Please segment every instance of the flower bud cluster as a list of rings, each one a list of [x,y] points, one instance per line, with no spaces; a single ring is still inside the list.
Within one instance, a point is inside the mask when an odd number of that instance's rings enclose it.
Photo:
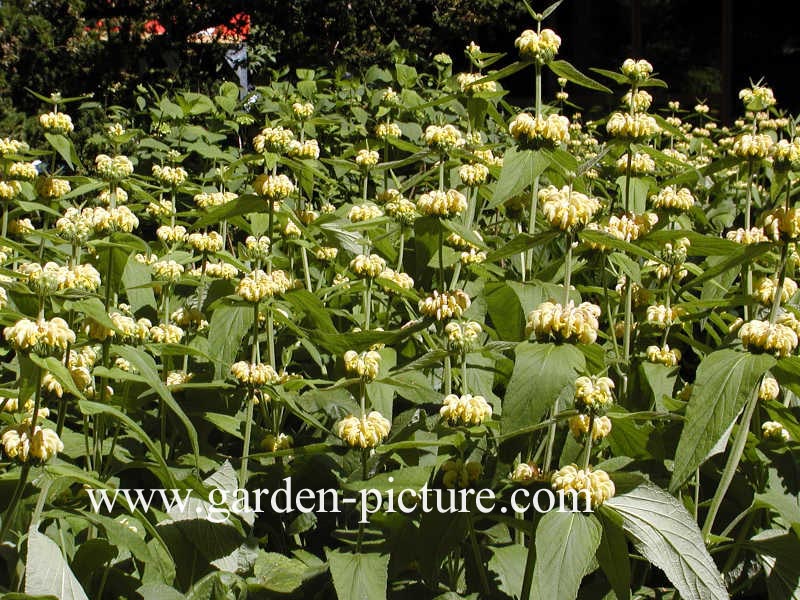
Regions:
[[[695,203],[695,199],[691,192],[688,188],[677,188],[674,186],[666,186],[656,195],[651,196],[650,200],[654,208],[679,211],[685,212],[691,209]]]
[[[240,384],[258,387],[275,384],[280,381],[279,375],[271,365],[262,363],[249,363],[244,361],[240,361],[233,364],[230,369],[231,374]]]
[[[753,296],[761,303],[766,306],[770,306],[774,303],[778,285],[777,279],[773,277],[764,277],[758,280]],[[798,287],[796,282],[790,278],[785,277],[781,289],[781,304],[785,304],[797,293]]]
[[[578,493],[579,497],[588,496],[592,508],[596,508],[615,495],[615,487],[607,472],[600,469],[594,470],[590,467],[579,469],[576,464],[571,464],[554,473],[551,479],[552,488],[558,491]]]
[[[460,130],[450,123],[443,126],[433,125],[428,126],[424,133],[424,139],[427,145],[432,149],[441,152],[448,152],[464,146],[466,142]]]
[[[592,303],[584,302],[576,307],[572,300],[565,306],[548,301],[541,304],[527,315],[526,334],[534,337],[538,340],[554,338],[559,341],[574,342],[584,344],[590,344],[596,342],[599,326],[598,318],[601,313],[600,307]]]
[[[609,118],[606,125],[606,130],[611,136],[633,141],[642,140],[650,137],[660,132],[661,130],[653,116],[643,113],[636,113],[632,115],[629,113],[615,112]]]
[[[70,329],[66,321],[59,317],[55,317],[49,320],[41,319],[35,321],[25,318],[18,320],[14,325],[5,327],[3,331],[5,339],[18,351],[34,351],[39,354],[62,354],[76,339],[75,333]]]
[[[377,254],[369,255],[358,255],[352,259],[349,266],[351,270],[357,277],[374,279],[380,275],[386,267],[386,261]]]
[[[752,320],[745,323],[739,328],[738,336],[747,350],[769,353],[779,357],[786,357],[793,353],[798,344],[798,335],[792,328],[784,324],[758,320]]]
[[[51,112],[39,115],[39,122],[43,129],[50,132],[65,134],[74,131],[74,126],[70,115],[62,112]]]
[[[593,417],[587,414],[580,414],[570,418],[568,422],[569,428],[573,436],[578,439],[587,434],[589,431],[591,420],[592,440],[595,442],[602,440],[611,432],[612,426],[612,422],[607,416]]]
[[[261,133],[255,136],[253,140],[254,149],[259,153],[269,152],[279,154],[283,154],[287,152],[292,141],[294,141],[294,135],[292,131],[280,126],[275,127],[269,127],[262,129]]]
[[[552,226],[563,231],[570,231],[587,225],[601,206],[600,201],[594,198],[573,190],[568,185],[559,189],[551,185],[539,191],[539,200],[542,204],[542,211],[545,217]]]
[[[437,290],[434,290],[431,295],[419,301],[418,307],[421,314],[426,317],[435,318],[438,322],[452,318],[460,318],[471,305],[471,300],[469,296],[461,290],[455,290],[441,293]]]
[[[345,368],[348,374],[352,376],[356,376],[362,379],[366,382],[370,382],[377,378],[380,368],[381,360],[381,356],[377,351],[371,350],[366,352],[358,353],[353,350],[349,350],[344,354],[343,359]]]
[[[361,418],[350,415],[339,422],[336,428],[338,436],[349,446],[353,448],[369,449],[377,447],[389,434],[391,427],[391,423],[377,411],[373,411]]]
[[[281,174],[276,175],[266,174],[262,174],[257,177],[253,183],[253,187],[256,193],[270,201],[278,201],[283,200],[290,196],[295,190],[295,186],[288,176]]]
[[[5,428],[0,435],[0,444],[6,456],[21,463],[31,462],[41,464],[51,459],[64,449],[64,445],[55,431],[51,429],[38,426],[33,427],[30,418],[22,422]]]
[[[521,60],[536,62],[540,64],[546,64],[553,60],[559,49],[561,44],[561,39],[552,29],[544,29],[538,33],[530,29],[523,31],[515,41],[515,47],[518,48]]]
[[[105,154],[99,154],[95,160],[95,168],[99,175],[105,179],[110,180],[119,180],[129,176],[133,173],[134,168],[130,159],[126,156],[119,155],[112,157]]]
[[[449,394],[443,400],[443,405],[440,410],[441,417],[451,425],[477,426],[492,416],[492,408],[483,396],[469,394],[465,394],[460,397],[454,394]]]
[[[666,344],[662,347],[652,345],[647,347],[645,355],[648,361],[655,364],[662,364],[669,367],[674,367],[679,364],[681,357],[681,352],[677,349],[672,349]]]
[[[513,119],[509,126],[509,132],[522,148],[537,149],[545,147],[554,148],[559,144],[568,142],[570,139],[568,118],[557,114],[551,114],[546,117],[532,115],[526,112],[522,112]]]
[[[236,288],[236,294],[245,300],[251,302],[258,302],[269,297],[284,293],[292,287],[292,283],[283,270],[277,270],[267,273],[260,269],[256,269],[241,279]]]
[[[417,202],[417,208],[421,214],[428,216],[433,216],[445,218],[452,217],[460,214],[466,210],[467,206],[467,201],[465,195],[454,189],[450,189],[446,191],[436,190],[422,194]]]

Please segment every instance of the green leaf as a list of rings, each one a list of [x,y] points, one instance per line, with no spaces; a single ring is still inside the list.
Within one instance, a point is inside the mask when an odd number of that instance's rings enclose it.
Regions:
[[[78,548],[71,562],[71,568],[76,577],[80,581],[88,581],[94,572],[101,572],[105,569],[105,564],[114,560],[118,555],[118,549],[111,545],[108,540],[99,537],[92,539],[83,541]]]
[[[272,552],[261,552],[257,558],[253,568],[256,584],[261,588],[280,594],[290,594],[303,584],[303,575],[306,570],[305,564],[296,559],[292,559],[280,554]]]
[[[421,489],[431,476],[432,468],[420,466],[411,466],[398,470],[380,474],[367,480],[348,482],[342,484],[343,489],[355,492],[370,489],[375,489],[385,495],[390,489],[397,493],[405,489],[412,489],[417,490]]]
[[[32,527],[28,532],[27,549],[27,557],[25,561],[25,593],[31,595],[54,595],[60,600],[88,600],[86,594],[70,569],[58,545],[48,537]]]
[[[44,133],[45,137],[51,145],[65,161],[71,169],[83,168],[74,146],[70,140],[61,134]]]
[[[490,82],[499,80],[509,76],[525,68],[529,63],[517,61],[498,71],[492,72],[486,76],[476,81],[473,85],[481,85]],[[455,97],[451,96],[447,99],[452,99]],[[429,103],[425,106],[433,104]]]
[[[696,523],[680,501],[650,482],[644,481],[632,489],[616,496],[603,504],[600,511],[612,510],[622,517],[622,527],[638,551],[651,563],[662,570],[684,600],[727,600],[729,596],[716,565],[706,549],[702,535]]]
[[[499,582],[498,586],[501,591],[513,599],[518,594],[522,586],[527,553],[527,548],[519,544],[513,544],[499,547],[490,547],[492,554],[488,564],[489,570],[498,575]]]
[[[548,66],[558,77],[562,77],[573,83],[587,88],[606,93],[612,93],[611,89],[582,73],[571,64],[565,60],[558,60],[549,62]]]
[[[129,303],[134,314],[144,307],[149,307],[156,309],[156,302],[153,290],[149,285],[152,281],[150,269],[149,267],[135,260],[132,254],[128,259],[122,274],[122,283]]]
[[[152,357],[148,355],[141,349],[128,346],[116,346],[112,346],[112,351],[126,360],[143,376],[150,387],[178,418],[184,426],[188,435],[195,458],[195,463],[199,462],[199,447],[197,431],[189,418],[173,397],[166,385],[159,377],[155,362]]]
[[[547,157],[543,152],[528,150],[518,150],[511,148],[505,153],[502,169],[491,200],[488,204],[486,209],[492,209],[502,204],[510,198],[520,193],[527,187],[531,185],[534,179],[545,171],[550,163]]]
[[[652,232],[647,235],[645,245],[657,248],[662,247],[665,242],[672,242],[680,238],[686,238],[690,241],[690,245],[687,249],[688,254],[692,256],[728,256],[740,249],[742,246],[733,241],[709,235],[704,235],[696,232],[685,230],[668,230],[667,229]]]
[[[306,290],[294,290],[285,294],[285,299],[299,311],[304,312],[306,316],[313,326],[313,329],[327,333],[336,334],[337,330],[332,321],[329,312],[322,301],[314,294]]]
[[[549,6],[542,12],[541,17],[542,20],[546,19],[550,15],[562,4],[563,0],[558,0]]]
[[[84,396],[75,384],[73,379],[67,367],[60,361],[54,357],[41,358],[31,353],[30,358],[34,363],[46,371],[49,371],[62,387],[65,391],[78,398],[84,398]]]
[[[646,249],[597,230],[585,229],[579,233],[581,240],[604,245],[608,248],[619,250],[650,260],[660,262],[657,257]]]
[[[629,78],[621,73],[605,69],[599,68],[590,67],[590,70],[594,72],[602,75],[611,79],[617,83],[624,85],[629,83]]]
[[[507,243],[500,248],[489,253],[487,256],[487,262],[493,262],[506,257],[516,255],[533,247],[546,244],[559,236],[558,231],[547,231],[535,235],[531,235],[527,233],[522,233],[517,235]]]
[[[631,572],[630,561],[628,555],[628,545],[622,527],[622,523],[613,520],[610,511],[604,512],[600,511],[596,513],[602,526],[603,530],[601,541],[597,551],[597,558],[601,568],[606,576],[618,600],[630,600]]]
[[[94,321],[106,329],[117,330],[110,318],[102,302],[97,298],[86,298],[86,299],[75,301],[66,301],[63,305],[64,310],[80,312]]]
[[[555,510],[545,514],[537,527],[535,541],[536,557],[532,585],[536,597],[557,600],[574,600],[577,596],[581,581],[592,569],[595,553],[601,541],[602,527],[594,515],[571,511],[562,512]]]
[[[173,483],[171,472],[164,458],[161,454],[157,446],[142,428],[133,420],[120,410],[113,406],[87,400],[79,400],[79,408],[84,415],[109,414],[124,423],[129,430],[145,445],[154,457],[160,464],[164,472],[170,479]]]
[[[652,391],[655,405],[658,410],[665,410],[664,402],[664,398],[672,398],[674,388],[677,377],[678,367],[671,367],[661,364],[656,364],[648,362],[643,362],[640,366],[645,380]]]
[[[413,88],[416,83],[418,75],[416,70],[414,67],[400,63],[395,65],[396,69],[398,83],[405,88]]]
[[[199,230],[210,225],[215,224],[233,217],[246,214],[267,212],[267,206],[264,199],[255,195],[250,194],[241,196],[235,200],[214,209],[206,215],[198,220],[194,225],[194,230]]]
[[[247,591],[244,582],[240,577],[233,573],[216,571],[210,573],[202,578],[193,585],[186,595],[186,600],[239,600],[247,597]]]
[[[800,536],[800,505],[798,505],[798,500],[797,495],[786,490],[780,476],[775,468],[769,468],[767,478],[768,483],[764,492],[755,494],[754,499],[754,509],[765,507],[778,513],[786,525],[790,526],[796,534]]]
[[[416,558],[420,566],[420,573],[427,584],[433,586],[438,582],[442,572],[441,565],[446,556],[462,544],[468,533],[468,521],[469,517],[466,513],[458,512],[453,514],[436,511],[422,513],[417,538]]]
[[[648,196],[652,180],[647,178],[631,177],[628,181],[628,187],[629,201],[633,212],[640,215],[646,211]],[[620,191],[620,195],[624,198],[626,191],[626,176],[621,176],[616,179],[616,183]]]
[[[681,287],[676,293],[678,297],[687,289],[696,287],[701,283],[715,277],[720,274],[741,264],[748,262],[755,262],[755,259],[770,250],[772,244],[764,243],[759,243],[745,246],[730,255],[727,259],[704,270],[702,274],[690,280]]]
[[[105,533],[108,543],[120,550],[128,550],[139,560],[145,563],[153,563],[158,561],[158,557],[152,553],[144,539],[137,533],[132,532],[127,525],[123,524],[111,517],[88,511],[82,511],[80,514],[89,522],[102,529]],[[108,496],[113,498],[113,492]]]
[[[559,345],[522,342],[515,349],[515,364],[503,405],[502,430],[504,434],[512,433],[538,423],[548,410],[552,410],[557,399],[564,389],[573,385],[575,380],[585,369],[585,356],[573,345],[567,344]]]
[[[211,317],[208,334],[209,349],[212,355],[219,360],[215,368],[215,379],[221,379],[227,375],[229,367],[234,361],[241,347],[243,338],[253,326],[254,311],[248,306],[229,306],[223,305],[215,309]]]
[[[748,546],[755,550],[766,574],[766,581],[769,600],[800,600],[800,564],[797,559],[800,554],[800,542],[793,533],[780,530],[771,529],[760,532],[751,539]]]
[[[472,228],[469,228],[460,222],[454,220],[449,219],[441,221],[445,229],[457,234],[470,243],[482,250],[488,250],[488,248],[485,241],[478,236]]]
[[[670,484],[670,491],[676,491],[706,459],[709,453],[732,424],[756,388],[761,376],[777,362],[772,356],[764,354],[758,355],[727,349],[723,349],[708,355],[699,365],[693,391],[686,410],[686,421],[675,453],[675,465]]]
[[[338,549],[326,550],[330,571],[336,592],[339,598],[351,600],[378,600],[386,598],[387,590],[389,556],[372,553],[351,553]]]
[[[488,282],[484,289],[488,312],[494,327],[502,340],[521,340],[524,334],[525,322],[525,315],[517,295],[506,282]]]
[[[341,355],[349,349],[364,350],[377,343],[383,343],[388,346],[392,346],[426,328],[429,324],[422,320],[411,326],[396,330],[384,331],[367,331],[348,333],[330,333],[319,330],[307,333],[313,340],[333,354]]]
[[[149,600],[185,600],[185,596],[172,587],[165,584],[152,583],[142,586],[136,590],[143,598],[147,598]]]

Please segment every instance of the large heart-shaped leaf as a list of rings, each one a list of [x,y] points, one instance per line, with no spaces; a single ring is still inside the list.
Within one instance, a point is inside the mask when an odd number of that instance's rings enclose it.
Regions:
[[[339,598],[346,598],[350,600],[378,600],[386,598],[387,589],[389,556],[375,553],[351,553],[340,550],[328,550],[326,553],[335,589]]]
[[[53,595],[62,600],[88,600],[86,594],[70,569],[58,545],[48,537],[32,527],[28,534],[28,543],[25,573],[25,593],[31,595]]]
[[[572,385],[577,377],[585,368],[585,358],[582,352],[573,345],[544,344],[524,342],[515,347],[515,364],[503,405],[502,428],[504,434],[512,433],[537,424],[546,413],[552,407],[564,388]]]
[[[601,510],[612,510],[622,517],[622,527],[638,551],[654,565],[661,569],[679,592],[684,600],[727,600],[729,596],[716,565],[706,549],[701,532],[693,518],[678,500],[650,482],[644,481],[633,488],[610,499],[602,506]]]
[[[577,596],[581,581],[592,569],[595,553],[601,541],[602,527],[594,515],[577,512],[553,510],[544,515],[537,528],[535,541],[536,557],[532,584],[533,598],[552,600],[574,600]]]

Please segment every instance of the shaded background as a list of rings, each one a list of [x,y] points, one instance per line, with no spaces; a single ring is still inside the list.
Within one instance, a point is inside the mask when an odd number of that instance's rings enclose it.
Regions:
[[[22,112],[36,113],[42,106],[24,87],[46,94],[57,90],[67,97],[92,92],[101,104],[126,104],[138,83],[162,88],[181,87],[203,91],[219,80],[235,78],[223,57],[228,47],[218,44],[189,44],[186,37],[207,27],[227,23],[236,12],[250,15],[248,46],[252,84],[267,83],[282,67],[325,66],[358,73],[373,64],[390,64],[395,60],[427,62],[438,51],[451,53],[456,71],[467,67],[462,49],[473,39],[486,51],[508,51],[508,61],[517,60],[513,42],[522,29],[534,25],[520,0],[397,0],[390,5],[369,0],[222,1],[152,0],[0,0],[0,125],[7,134],[22,126]],[[800,36],[797,31],[800,3],[757,2],[746,0],[566,0],[545,23],[562,35],[561,56],[585,71],[592,66],[616,69],[626,57],[646,57],[671,88],[658,100],[679,99],[689,108],[698,99],[706,99],[724,121],[729,121],[741,110],[736,95],[739,89],[762,77],[774,90],[780,107],[793,113],[800,111],[800,92],[796,73],[800,60]],[[569,87],[570,97],[587,111],[604,109],[615,100]],[[529,74],[503,82],[523,104],[532,87]],[[154,19],[164,27],[163,35],[148,35]],[[532,0],[533,9],[541,11],[551,2]],[[556,84],[552,76],[545,81],[551,98]]]

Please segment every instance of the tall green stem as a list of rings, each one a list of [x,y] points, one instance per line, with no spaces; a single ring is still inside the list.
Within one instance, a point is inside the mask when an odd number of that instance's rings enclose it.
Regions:
[[[397,271],[403,272],[404,249],[405,245],[405,229],[402,225],[400,228],[399,244],[397,264]]]
[[[593,431],[595,419],[594,415],[590,413],[589,418],[589,426],[587,435],[583,465],[583,470],[587,470],[590,462],[593,439]]]
[[[626,372],[623,378],[622,398],[627,398],[628,375],[627,371],[629,367],[631,350],[631,342],[633,321],[632,316],[632,305],[633,283],[627,275],[626,278],[625,312],[624,325],[623,350],[624,361],[626,368]]]
[[[254,406],[256,398],[253,392],[246,397],[245,402],[247,403],[245,421],[245,427],[239,483],[244,488],[247,480],[247,471],[252,430]],[[253,320],[251,358],[251,363],[257,363],[259,356],[258,342],[259,330],[259,302],[253,304]],[[276,437],[278,432],[275,432]]]
[[[471,512],[468,517],[469,533],[469,537],[475,563],[477,567],[483,593],[487,597],[491,594],[488,580],[481,554],[474,526],[474,520]]]
[[[632,212],[630,205],[630,183],[632,168],[633,150],[631,145],[629,143],[627,153],[626,174],[625,178],[624,201],[624,209],[626,213]]]
[[[785,279],[785,275],[788,252],[788,244],[783,244],[781,250],[781,254],[777,277],[777,284],[775,289],[773,303],[771,308],[769,320],[771,324],[775,323],[778,315],[778,311],[780,307]]]
[[[17,508],[24,491],[27,481],[30,469],[30,463],[24,463],[21,467],[21,473],[5,514],[2,521],[2,529],[0,529],[0,541],[5,541],[6,537],[9,532],[15,517]]]
[[[756,386],[746,406],[732,447],[721,478],[714,495],[702,530],[703,538],[707,539],[711,532],[716,516],[731,483],[742,456],[750,429],[750,424],[758,402],[759,385]]]
[[[367,278],[365,281],[365,288],[363,292],[363,301],[364,323],[363,327],[364,331],[369,331],[371,319],[371,310],[372,300],[371,296],[372,290],[372,278]]]
[[[439,221],[438,226],[438,253],[439,271],[440,285],[443,292],[447,290],[447,285],[445,280],[445,276],[443,254],[443,231],[444,227],[441,221]]]
[[[301,257],[304,275],[306,290],[310,291],[314,288],[312,288],[307,251],[303,245],[301,248]]]
[[[536,220],[538,208],[538,196],[540,181],[540,176],[538,175],[533,178],[531,186],[531,192],[530,211],[528,228],[528,232],[531,236],[535,235],[536,225]],[[534,250],[532,247],[527,253],[528,271],[532,277]]]
[[[461,377],[461,387],[462,395],[465,395],[469,393],[469,386],[467,374],[467,351],[462,352]]]
[[[443,375],[444,393],[446,395],[452,394],[452,372],[451,359],[450,354],[447,354],[444,359]]]
[[[3,201],[2,225],[2,230],[0,233],[4,239],[7,237],[8,223],[9,211],[9,207],[10,201]]]
[[[569,302],[571,284],[572,266],[572,255],[573,249],[572,236],[571,234],[567,236],[567,251],[565,259],[564,293],[564,301],[563,306],[566,307]]]
[[[752,198],[753,176],[753,161],[751,158],[748,162],[747,176],[746,199],[744,217],[745,229],[749,232],[751,225],[751,210]],[[745,282],[744,280],[745,290],[744,319],[746,321],[750,319],[752,291],[752,266],[750,262],[745,263]]]

